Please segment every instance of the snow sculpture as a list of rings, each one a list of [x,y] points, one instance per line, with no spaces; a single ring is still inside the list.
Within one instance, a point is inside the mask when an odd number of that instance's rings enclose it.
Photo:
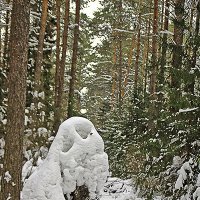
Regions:
[[[64,195],[65,193],[70,200],[70,195],[76,188],[76,186],[86,185],[88,188],[91,199],[95,198],[103,187],[108,175],[108,159],[107,155],[104,151],[104,144],[102,139],[91,122],[85,118],[79,117],[73,117],[61,123],[57,134],[50,148],[48,155],[44,161],[34,172],[25,183],[22,192],[22,200],[65,200]]]

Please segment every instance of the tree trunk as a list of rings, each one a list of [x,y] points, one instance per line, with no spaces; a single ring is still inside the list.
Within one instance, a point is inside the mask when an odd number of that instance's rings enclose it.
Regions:
[[[148,57],[148,48],[149,50],[148,44],[148,40],[150,39],[146,38],[145,38],[143,51],[142,62],[142,82],[143,90],[144,92],[145,86],[144,88],[145,84],[143,83],[145,82],[146,72],[146,65],[147,63],[145,62],[148,62],[147,55]],[[148,30],[148,26],[147,24],[147,28]],[[143,81],[144,80],[144,82]]]
[[[196,10],[197,14],[196,16],[195,29],[194,41],[195,39],[195,45],[193,49],[193,53],[192,58],[191,67],[190,71],[192,69],[195,69],[197,58],[197,53],[200,46],[200,43],[198,41],[199,35],[200,19],[200,2],[199,0],[197,6]],[[192,74],[191,80],[189,85],[188,86],[188,91],[192,94],[194,94],[195,82],[195,76],[196,75]]]
[[[80,0],[76,0],[76,12],[75,21],[74,34],[73,51],[72,58],[72,62],[70,76],[71,76],[69,88],[68,108],[68,118],[73,116],[74,104],[74,94],[76,78],[76,74],[77,60],[78,47],[79,31],[80,13]]]
[[[123,66],[122,49],[122,33],[119,33],[119,91],[118,95],[119,93],[118,100],[119,98],[119,103],[118,108],[119,106],[119,111],[121,114],[122,100],[122,77],[123,79],[122,75],[123,76],[122,70]],[[123,9],[122,4],[122,0],[120,0],[119,5],[119,15],[120,13],[119,20],[119,26],[121,30],[122,28],[122,11]]]
[[[130,69],[132,62],[133,58],[133,54],[135,46],[135,42],[136,38],[135,39],[135,34],[133,34],[132,38],[131,47],[129,52],[128,63],[126,72],[124,80],[124,86],[122,92],[122,98],[124,97],[127,84],[128,84],[128,78],[130,73]]]
[[[172,89],[171,102],[172,105],[171,110],[173,111],[177,111],[179,108],[179,102],[181,95],[181,81],[180,72],[182,65],[183,48],[182,48],[184,32],[184,6],[185,0],[175,0],[175,5],[174,3],[175,9],[174,30],[174,43],[172,60],[171,79],[171,85]]]
[[[140,51],[141,35],[141,4],[139,5],[140,9],[139,7],[140,10],[138,18],[138,26],[137,41],[136,56],[135,67],[134,82],[134,93],[137,94],[138,86],[138,82],[139,66]]]
[[[56,0],[56,20],[57,18],[56,25],[56,35],[57,33],[56,40],[56,64],[55,81],[55,100],[54,98],[55,104],[55,108],[57,107],[58,101],[58,97],[59,83],[60,67],[60,34],[61,36],[60,29],[60,12],[61,4],[61,0]]]
[[[28,48],[29,22],[30,16],[30,5],[29,0],[13,0],[12,14],[11,19],[11,30],[9,50],[10,50],[10,56],[8,82],[8,98],[7,121],[7,128],[5,138],[5,145],[4,166],[2,178],[2,199],[9,199],[20,200],[21,182],[22,165],[23,151],[23,144],[24,122],[24,114],[26,99],[26,80],[27,68],[28,58],[27,60]]]
[[[38,43],[38,47],[36,59],[35,74],[35,91],[38,91],[41,83],[41,72],[43,57],[43,53],[44,39],[45,35],[46,25],[48,10],[48,0],[43,0],[42,5],[42,11],[40,27],[39,39]]]
[[[145,68],[144,83],[144,88],[143,92],[144,96],[144,100],[146,99],[147,91],[147,86],[148,72],[149,58],[150,42],[149,37],[150,39],[151,24],[151,17],[149,17],[147,27],[147,53],[145,63]],[[152,12],[152,0],[150,2],[149,14],[150,13]]]
[[[9,29],[10,15],[10,11],[8,11],[10,10],[6,11],[6,19],[5,34],[4,42],[3,57],[3,68],[6,69],[7,69],[8,65],[8,42],[9,44],[8,40],[9,34]]]
[[[158,76],[159,82],[159,87],[161,91],[162,89],[165,81],[165,75],[164,77],[165,69],[166,62],[167,50],[167,33],[164,33],[162,39],[162,44],[161,61],[159,73],[159,78]],[[169,22],[169,4],[170,0],[166,0],[165,3],[164,21],[164,31],[167,31],[168,30]],[[163,98],[161,97],[160,97],[161,99]]]
[[[69,19],[69,15],[70,1],[68,0],[65,1],[65,12],[64,25],[62,50],[62,54],[61,61],[59,56],[60,54],[60,9],[60,0],[58,0],[57,3],[57,40],[56,47],[57,45],[56,62],[56,66],[55,85],[55,110],[54,129],[55,133],[57,132],[59,125],[61,121],[62,115],[62,101],[64,85],[64,81],[65,65],[66,55],[67,47],[68,35]]]
[[[113,43],[113,57],[112,61],[113,59],[112,72],[112,94],[111,101],[112,109],[113,111],[115,106],[115,102],[116,94],[115,96],[116,90],[116,82],[117,78],[115,70],[116,70],[117,58],[117,45],[115,39],[116,41],[116,32],[114,32],[113,35],[114,38]]]
[[[154,121],[157,117],[157,110],[155,102],[156,98],[156,76],[158,68],[157,54],[158,52],[158,41],[157,43],[158,37],[158,0],[154,0],[154,10],[153,25],[153,29],[152,48],[152,62],[150,78],[150,97],[149,114],[149,118],[148,129],[152,135],[155,131],[156,126],[154,122]]]
[[[150,95],[154,96],[156,91],[156,75],[158,67],[157,57],[158,45],[157,41],[158,33],[158,0],[154,0],[154,11],[153,26],[153,30],[152,47],[152,67],[150,79]]]
[[[184,6],[185,0],[175,0],[175,10],[174,29],[174,40],[175,44],[173,50],[172,66],[173,70],[171,78],[171,85],[173,88],[180,89],[180,79],[177,78],[177,76],[181,68],[182,64],[183,49],[182,48],[183,41],[184,27]]]

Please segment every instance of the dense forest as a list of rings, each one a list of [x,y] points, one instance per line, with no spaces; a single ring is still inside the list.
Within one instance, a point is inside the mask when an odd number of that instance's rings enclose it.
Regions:
[[[22,168],[27,162],[31,163],[31,169],[37,167],[38,161],[44,159],[62,121],[73,116],[82,116],[92,121],[105,143],[105,150],[108,154],[111,176],[126,179],[131,178],[139,192],[139,196],[151,200],[158,194],[164,199],[179,199],[183,200],[200,199],[200,33],[200,0],[113,0],[108,1],[100,0],[19,0],[0,0],[0,143],[1,199],[20,199],[20,193],[24,179],[31,175],[31,171],[22,178]],[[11,173],[15,186],[7,182],[6,171]],[[91,5],[97,5],[93,12]]]

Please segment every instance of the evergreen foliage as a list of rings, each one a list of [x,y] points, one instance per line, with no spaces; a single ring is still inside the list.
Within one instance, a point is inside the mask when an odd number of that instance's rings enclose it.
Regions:
[[[199,34],[200,12],[200,1],[192,0],[158,1],[158,21],[156,21],[155,0],[142,1],[138,0],[113,0],[107,1],[99,0],[100,7],[93,13],[94,17],[89,17],[83,10],[94,1],[81,1],[80,33],[78,39],[78,46],[76,75],[73,102],[74,102],[72,115],[87,117],[93,122],[104,139],[106,150],[109,156],[111,174],[120,178],[133,178],[140,189],[140,195],[148,199],[152,199],[154,195],[159,194],[165,199],[180,199],[193,198],[197,193],[200,170],[200,143],[199,139],[200,127],[200,85],[199,81],[200,73],[200,38]],[[31,2],[31,8],[29,44],[29,61],[28,65],[26,114],[25,127],[25,149],[24,160],[31,160],[33,166],[37,166],[37,160],[45,157],[45,153],[51,143],[55,118],[55,95],[56,50],[57,30],[56,6],[54,1],[48,0],[48,13],[44,44],[41,83],[39,91],[34,91],[34,76],[41,16],[41,1],[35,0]],[[71,2],[67,51],[65,63],[64,82],[64,90],[60,111],[61,121],[67,118],[67,112],[70,76],[70,70],[72,61],[74,24],[75,18],[75,1]],[[0,124],[1,138],[5,130],[7,102],[6,92],[7,88],[5,80],[10,67],[5,63],[0,69]],[[8,62],[8,54],[6,50],[6,39],[9,34],[6,30],[6,26],[1,26],[1,56],[0,61]],[[61,34],[64,29],[64,1],[61,1]],[[3,19],[9,16],[5,14],[10,12],[7,5],[0,2],[0,12],[3,7]],[[180,174],[185,172],[186,177],[181,179]],[[155,34],[155,24],[159,30]],[[155,79],[152,83],[152,73]]]

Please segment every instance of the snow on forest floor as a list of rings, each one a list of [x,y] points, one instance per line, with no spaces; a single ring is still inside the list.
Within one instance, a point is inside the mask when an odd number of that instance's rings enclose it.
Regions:
[[[109,178],[104,187],[102,194],[101,193],[102,197],[101,196],[100,200],[129,200],[134,199],[135,195],[136,197],[133,185],[131,180],[124,180],[124,181],[118,178]]]
[[[122,180],[118,178],[109,178],[105,185],[102,193],[100,194],[102,195],[100,199],[101,200],[145,200],[145,198],[140,198],[138,197],[138,193],[135,188],[134,185],[133,181],[131,179],[127,180]],[[154,200],[160,200],[163,198],[159,197],[155,197]]]

